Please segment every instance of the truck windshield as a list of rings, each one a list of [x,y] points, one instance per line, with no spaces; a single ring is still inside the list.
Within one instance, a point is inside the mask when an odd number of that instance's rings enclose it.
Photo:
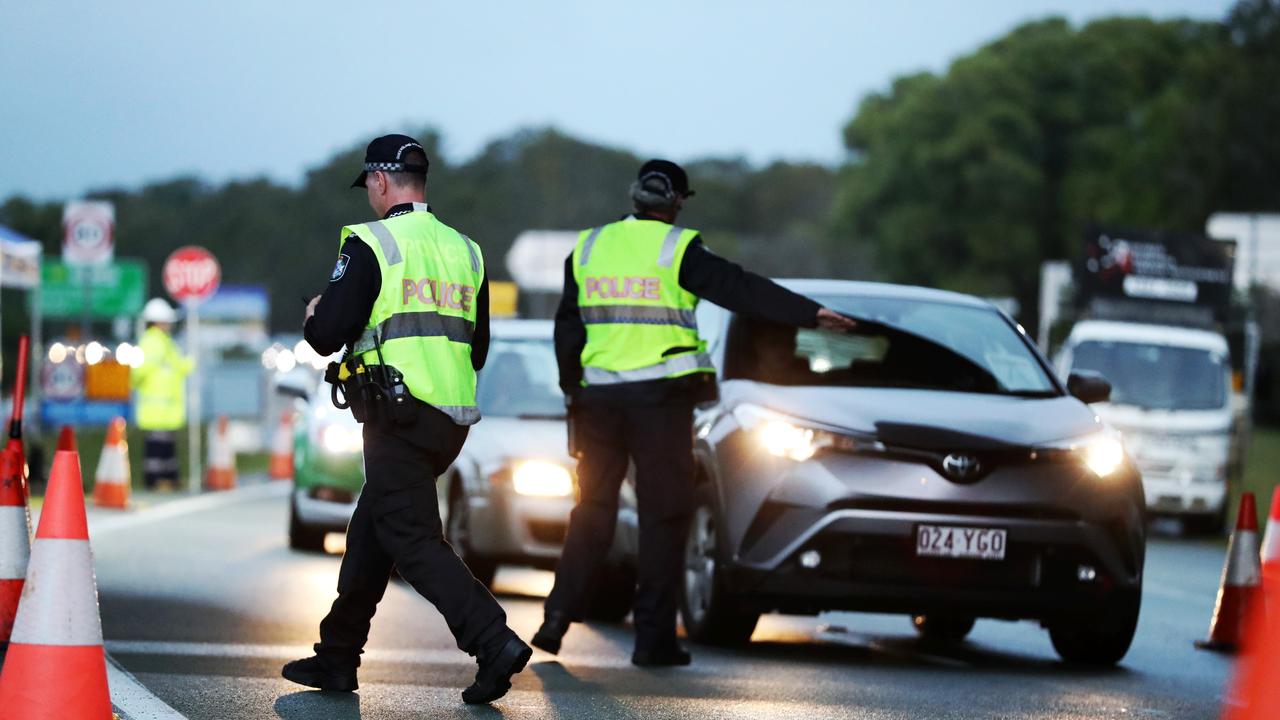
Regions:
[[[742,378],[777,385],[804,385],[890,387],[1044,397],[1059,394],[1050,377],[1015,329],[994,309],[952,303],[845,295],[815,298],[818,302],[858,319],[860,324],[848,335],[811,329],[798,329],[735,316],[727,338],[725,377]]]
[[[1099,341],[1083,341],[1072,349],[1072,370],[1081,369],[1099,371],[1112,385],[1111,402],[1151,409],[1184,410],[1206,410],[1223,408],[1226,404],[1226,357],[1204,349],[1129,342]]]
[[[559,377],[553,345],[550,340],[515,340],[494,338],[485,367],[478,375],[477,400],[482,416],[541,418],[562,418],[565,413],[563,396],[559,388]]]

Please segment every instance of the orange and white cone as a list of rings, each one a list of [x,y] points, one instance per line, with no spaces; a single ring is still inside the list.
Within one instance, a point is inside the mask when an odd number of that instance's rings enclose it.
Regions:
[[[125,418],[117,417],[109,425],[106,439],[95,474],[95,484],[93,494],[95,506],[122,509],[128,508],[131,486],[131,472],[126,435]]]
[[[206,481],[206,487],[211,490],[230,490],[236,487],[237,481],[236,460],[229,434],[229,422],[226,416],[221,416],[210,434],[209,443],[208,466]]]
[[[112,716],[92,555],[89,545],[79,457],[75,452],[59,451],[55,456],[40,522],[32,548],[29,568],[10,643],[0,677],[0,718],[7,720],[111,720]]]
[[[269,477],[274,480],[293,480],[295,470],[294,463],[294,447],[293,414],[290,410],[282,414],[281,421],[274,434],[269,465]]]
[[[77,441],[74,429],[68,425],[63,425],[60,430],[57,442],[56,451],[68,451],[77,452]]]
[[[9,642],[27,572],[30,549],[30,518],[22,473],[18,458],[11,449],[0,450],[0,648]]]
[[[1243,494],[1236,527],[1231,536],[1219,591],[1207,640],[1196,642],[1196,646],[1203,649],[1232,652],[1238,649],[1244,637],[1244,631],[1251,607],[1257,605],[1260,598],[1261,574],[1256,515],[1256,501],[1253,493],[1247,492]]]
[[[1280,614],[1263,611],[1261,607],[1253,609],[1242,658],[1236,665],[1231,685],[1224,703],[1223,720],[1274,720],[1280,716],[1280,655]],[[1280,561],[1273,561],[1263,564],[1264,585],[1269,588],[1280,586]]]
[[[1280,562],[1280,486],[1277,486],[1274,490],[1267,524],[1263,538],[1261,550],[1261,561],[1263,565],[1273,562]]]

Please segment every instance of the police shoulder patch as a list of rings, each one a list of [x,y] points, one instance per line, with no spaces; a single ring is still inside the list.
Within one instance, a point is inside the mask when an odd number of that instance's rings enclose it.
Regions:
[[[331,275],[330,282],[335,282],[339,280],[344,276],[350,261],[350,257],[345,254],[341,254],[336,263]]]

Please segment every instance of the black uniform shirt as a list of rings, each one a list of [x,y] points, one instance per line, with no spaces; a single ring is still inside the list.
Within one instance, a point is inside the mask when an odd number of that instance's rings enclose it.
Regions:
[[[719,256],[708,250],[699,235],[691,241],[683,257],[678,278],[681,287],[691,293],[733,312],[792,326],[816,327],[819,304]],[[555,344],[562,390],[578,402],[638,405],[651,405],[675,402],[703,402],[714,398],[714,386],[708,373],[699,373],[679,378],[626,383],[582,388],[581,354],[586,342],[586,329],[581,317],[578,301],[579,291],[573,271],[572,254],[566,259],[563,295],[555,317]],[[658,219],[639,215],[643,219]]]
[[[330,355],[345,346],[353,346],[366,329],[373,307],[381,288],[381,275],[377,259],[372,249],[360,239],[351,237],[344,242],[338,263],[312,317],[304,324],[304,337],[316,352],[322,355]],[[472,366],[478,371],[484,366],[489,346],[489,294],[486,274],[477,293],[477,320],[471,343]],[[384,219],[414,211],[413,204],[402,204],[391,207]]]

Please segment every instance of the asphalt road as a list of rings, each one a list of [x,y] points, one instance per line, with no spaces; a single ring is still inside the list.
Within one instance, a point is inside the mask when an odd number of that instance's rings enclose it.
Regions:
[[[91,528],[108,652],[165,702],[192,719],[509,718],[1017,718],[1215,718],[1230,668],[1230,659],[1193,649],[1192,642],[1205,634],[1225,548],[1221,543],[1157,537],[1149,547],[1146,592],[1136,644],[1118,669],[1085,672],[1059,664],[1045,633],[1034,624],[980,621],[967,643],[945,650],[923,647],[903,616],[832,613],[815,618],[770,616],[763,619],[750,648],[728,651],[694,646],[695,665],[684,669],[642,670],[629,666],[631,639],[629,626],[574,626],[558,659],[538,652],[509,695],[490,708],[463,706],[458,695],[475,674],[472,660],[456,649],[441,617],[405,583],[394,582],[377,614],[357,694],[329,694],[304,690],[278,677],[282,662],[309,654],[318,623],[333,598],[339,557],[291,552],[285,544],[286,487],[180,514],[151,511],[127,517],[92,515]],[[515,629],[528,639],[541,621],[541,598],[552,581],[549,573],[503,569],[496,591]]]

